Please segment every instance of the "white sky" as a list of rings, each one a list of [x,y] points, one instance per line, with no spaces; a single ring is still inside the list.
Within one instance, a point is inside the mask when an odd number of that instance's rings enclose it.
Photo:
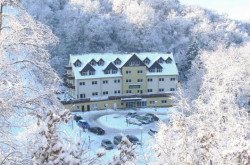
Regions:
[[[210,9],[214,10],[221,14],[225,12],[228,16],[229,17],[234,19],[246,21],[250,22],[250,0],[179,0],[184,4],[196,5],[201,6]]]

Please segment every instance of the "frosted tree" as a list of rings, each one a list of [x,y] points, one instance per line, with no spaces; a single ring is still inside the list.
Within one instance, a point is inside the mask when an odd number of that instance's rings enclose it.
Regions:
[[[117,147],[119,151],[119,154],[114,156],[113,159],[113,161],[109,164],[112,165],[120,165],[131,164],[135,164],[136,157],[135,146],[136,145],[134,145],[129,141],[127,137],[123,136],[122,139],[122,141],[118,145]]]
[[[159,132],[156,136],[157,145],[154,146],[159,161],[156,163],[171,164],[248,164],[250,160],[249,132],[250,128],[250,123],[248,114],[245,108],[240,106],[238,98],[243,94],[242,90],[249,88],[249,72],[248,67],[250,63],[248,45],[243,48],[233,48],[227,49],[221,48],[214,52],[205,52],[198,56],[194,64],[199,66],[191,69],[192,79],[198,79],[198,77],[202,79],[201,83],[194,97],[191,99],[184,96],[194,93],[191,84],[189,90],[184,90],[184,94],[179,94],[177,108],[177,112],[172,113],[170,124],[161,123]],[[204,75],[196,74],[196,69],[203,70]],[[196,86],[195,81],[190,81]]]
[[[48,51],[49,47],[55,45],[58,41],[49,28],[33,19],[22,7],[17,1],[0,1],[2,5],[2,13],[0,40],[0,108],[1,112],[0,119],[0,164],[14,164],[18,162],[22,164],[31,164],[32,160],[31,149],[34,154],[34,162],[39,161],[43,161],[47,159],[46,152],[51,151],[52,154],[61,154],[52,156],[62,158],[65,162],[68,157],[68,162],[72,161],[73,163],[77,160],[81,159],[79,155],[82,150],[79,151],[78,144],[70,143],[66,145],[65,140],[60,140],[60,135],[57,130],[59,124],[65,123],[68,120],[67,113],[57,98],[55,94],[58,90],[60,80],[58,76],[54,71],[49,64],[50,55]],[[39,123],[38,132],[34,130],[28,134],[24,134],[21,139],[16,135],[24,129],[21,128],[28,128],[36,123]],[[36,146],[29,144],[29,141],[42,142],[48,141],[43,149],[43,145],[39,145],[38,148],[32,148]],[[35,134],[34,139],[30,139],[28,135]],[[51,138],[58,138],[58,143],[55,143]],[[37,155],[41,156],[41,160],[36,159]],[[62,119],[57,119],[62,116]]]

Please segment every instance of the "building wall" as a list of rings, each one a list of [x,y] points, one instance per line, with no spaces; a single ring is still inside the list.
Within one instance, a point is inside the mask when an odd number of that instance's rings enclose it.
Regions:
[[[176,90],[178,80],[178,76],[160,76],[156,75],[158,76],[147,76],[147,79],[152,79],[152,81],[148,81],[147,84],[147,89],[152,89],[152,92],[148,92],[151,93],[159,93],[174,92],[169,90],[171,89],[169,88],[174,88]],[[159,78],[163,78],[165,80],[163,81],[159,81]],[[175,81],[171,81],[171,78],[175,78]],[[158,90],[161,89],[160,88],[165,90],[161,92]]]
[[[110,95],[121,95],[118,93],[115,94],[115,90],[120,90],[121,93],[121,87],[122,81],[120,77],[115,77],[113,78],[107,78],[91,79],[75,80],[77,81],[76,86],[76,94],[77,98],[80,98],[80,94],[85,94],[85,98],[102,97],[104,97]],[[97,96],[93,96],[92,94],[93,92],[97,92],[98,94]],[[120,83],[115,83],[115,80],[120,80]],[[108,95],[104,95],[103,92],[104,92],[107,91],[108,93]],[[92,84],[93,81],[97,81],[97,84]],[[104,85],[103,81],[108,81],[107,85],[106,82]],[[85,83],[85,85],[80,85],[80,83]]]
[[[92,101],[84,103],[69,104],[65,105],[64,105],[66,109],[68,109],[71,111],[87,111],[87,110],[88,105],[90,109],[88,110],[96,110],[115,109],[124,109],[125,107],[125,102],[123,102],[120,100],[101,100],[99,101]],[[153,97],[155,98],[150,98],[142,99],[143,101],[147,101],[147,107],[165,107],[172,106],[172,102],[171,97]],[[167,102],[164,102],[165,101]]]
[[[140,93],[140,90],[142,90],[142,93],[146,93],[147,91],[147,82],[146,73],[147,71],[145,66],[131,66],[129,67],[123,67],[122,70],[122,94],[138,94]],[[138,88],[132,88],[131,89],[132,85],[140,85],[140,87]],[[131,79],[131,82],[127,82],[125,81],[129,79]],[[142,82],[138,82],[138,79],[142,79]],[[131,90],[131,93],[127,93],[127,90]],[[139,70],[143,72],[142,73],[138,73]],[[128,75],[127,72],[130,72]],[[139,89],[139,93],[138,92]]]

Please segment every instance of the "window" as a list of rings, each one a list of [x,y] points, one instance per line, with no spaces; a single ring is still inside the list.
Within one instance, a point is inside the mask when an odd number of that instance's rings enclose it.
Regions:
[[[116,91],[113,93],[118,94],[120,93],[120,90],[114,90]]]
[[[138,79],[137,82],[143,82],[143,79]]]
[[[114,83],[120,83],[120,79],[116,79],[118,80],[114,80]]]
[[[104,95],[108,95],[108,91],[104,91],[103,94]]]
[[[148,82],[152,82],[154,80],[152,78],[148,78],[147,80]]]
[[[97,83],[97,81],[92,81],[92,85],[98,84]]]
[[[132,93],[132,91],[130,90],[126,90],[126,93]]]
[[[162,72],[162,69],[158,68],[157,67],[157,72]]]
[[[175,78],[170,78],[170,81],[175,81]]]
[[[143,90],[137,90],[137,94],[138,93],[142,94],[143,92]]]
[[[95,71],[89,71],[89,75],[95,75]]]
[[[148,89],[147,92],[153,92],[153,90],[152,89]]]
[[[175,88],[170,88],[170,91],[175,91]]]
[[[131,79],[126,79],[127,84],[128,83],[131,82]]]
[[[85,94],[80,94],[80,98],[85,98]]]
[[[160,87],[159,92],[163,92],[164,90],[164,88],[161,88]]]
[[[155,101],[151,101],[148,103],[152,104],[155,104]]]
[[[161,103],[165,103],[163,104],[167,103],[167,100],[161,100]]]
[[[85,82],[80,82],[79,85],[85,85]]]
[[[110,74],[110,70],[107,70],[103,72],[106,74]]]
[[[98,94],[98,92],[94,92],[93,91],[92,96],[97,96]]]
[[[159,78],[159,81],[164,81],[164,78]]]
[[[155,69],[150,69],[149,72],[155,72]]]
[[[87,72],[81,72],[82,77],[83,76],[87,75]]]
[[[128,71],[127,69],[126,74],[131,74],[131,71]]]
[[[143,70],[138,70],[137,72],[138,74],[142,74],[143,72]]]
[[[108,84],[108,80],[104,80],[103,83],[104,84]]]
[[[112,70],[112,74],[116,74],[117,72],[117,70]]]

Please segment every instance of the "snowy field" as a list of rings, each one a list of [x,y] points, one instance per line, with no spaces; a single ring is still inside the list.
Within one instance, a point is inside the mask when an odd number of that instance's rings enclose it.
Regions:
[[[142,146],[136,146],[136,152],[139,156],[148,155],[147,152],[149,152],[149,143],[153,141],[153,137],[148,134],[149,129],[157,130],[157,121],[149,124],[143,124],[140,126],[126,123],[126,115],[130,112],[135,112],[140,115],[144,114],[149,113],[155,114],[161,120],[159,121],[168,122],[168,114],[172,108],[159,108],[155,109],[145,108],[146,109],[130,110],[106,110],[86,112],[74,112],[73,114],[80,116],[92,126],[96,126],[100,127],[105,130],[105,135],[97,135],[87,131],[83,131],[83,129],[79,127],[75,121],[70,122],[68,125],[64,125],[62,128],[66,136],[70,136],[74,139],[78,139],[80,137],[81,141],[85,141],[84,142],[86,146],[89,150],[89,154],[93,155],[100,151],[101,147],[101,141],[104,139],[109,139],[113,144],[113,137],[117,135],[134,135],[142,142]],[[113,157],[113,155],[119,153],[116,147],[111,150],[106,150],[104,155],[102,164],[107,164]],[[143,162],[138,164],[144,164]]]

